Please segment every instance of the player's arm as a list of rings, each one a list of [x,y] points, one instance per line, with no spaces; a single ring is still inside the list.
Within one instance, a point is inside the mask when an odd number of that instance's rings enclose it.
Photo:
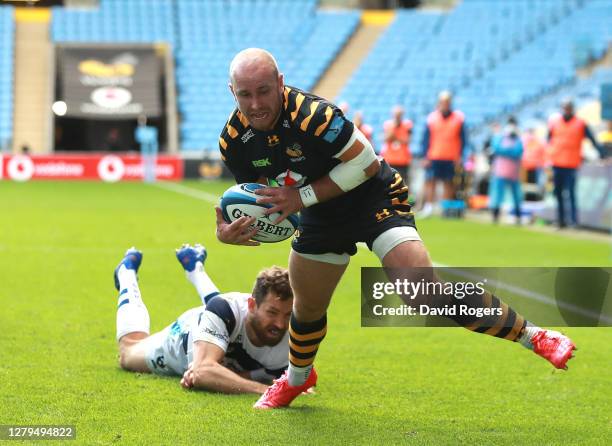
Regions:
[[[421,152],[420,156],[428,162],[428,155],[430,143],[431,134],[430,130],[429,125],[426,125],[425,128],[424,133],[421,144]]]
[[[393,130],[394,130],[392,125],[385,125],[384,128],[384,138],[385,142],[391,144],[395,139],[395,135]]]
[[[216,238],[223,243],[229,244],[249,246],[256,246],[260,243],[251,239],[257,233],[258,229],[252,226],[256,219],[253,217],[242,216],[233,222],[229,223],[224,220],[220,207],[215,206],[216,218]],[[233,139],[224,131],[221,135],[219,141],[219,147],[221,158],[234,177],[237,183],[254,182],[265,184],[265,178],[259,177],[245,166],[243,161],[240,157],[240,152],[235,150]]]
[[[591,142],[594,147],[598,152],[601,159],[602,159],[606,158],[607,154],[606,150],[604,148],[596,139],[594,135],[589,126],[585,124],[585,137]]]
[[[250,393],[261,394],[266,391],[267,386],[261,383],[248,379],[220,364],[225,355],[225,351],[217,345],[212,343],[200,340],[195,342],[193,346],[193,361],[181,380],[181,385],[185,388],[205,389],[206,390],[230,394]]]
[[[378,173],[381,166],[371,144],[359,129],[353,128],[352,134],[345,146],[333,156],[341,161],[338,165],[333,168],[329,173],[310,184],[297,189],[287,187],[277,188],[266,188],[260,189],[255,192],[263,197],[257,200],[261,203],[270,203],[274,206],[267,210],[266,214],[278,213],[282,214],[274,221],[277,223],[303,208],[335,198],[353,189]]]
[[[236,316],[229,302],[218,295],[209,301],[205,310],[199,318],[198,325],[192,332],[193,340],[193,359],[181,381],[181,385],[186,388],[197,388],[226,393],[264,393],[267,386],[243,377],[221,364],[230,342],[231,335],[237,326]]]

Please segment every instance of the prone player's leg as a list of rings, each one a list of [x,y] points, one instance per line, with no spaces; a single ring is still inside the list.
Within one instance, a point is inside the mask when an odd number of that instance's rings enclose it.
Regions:
[[[145,340],[149,338],[148,333],[138,332],[130,333],[122,337],[119,342],[119,362],[122,369],[140,373],[150,373],[150,369],[147,365],[146,359],[148,350]]]
[[[148,372],[149,370],[146,364],[141,341],[149,336],[150,321],[148,311],[142,299],[138,284],[137,273],[142,261],[142,252],[134,248],[129,248],[114,271],[114,277],[115,287],[119,292],[116,323],[116,336],[118,343],[121,367],[127,370],[139,372]]]
[[[206,260],[208,255],[205,247],[199,244],[192,246],[184,243],[180,248],[176,250],[176,255],[177,259],[185,271],[187,279],[192,283],[205,306],[209,300],[220,293],[218,289],[206,272],[204,266]]]

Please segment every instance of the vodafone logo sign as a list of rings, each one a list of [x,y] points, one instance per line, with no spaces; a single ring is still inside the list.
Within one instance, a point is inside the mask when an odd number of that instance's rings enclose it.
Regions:
[[[142,180],[144,175],[143,160],[140,156],[107,154],[76,154],[36,155],[28,156],[22,154],[13,156],[0,156],[0,179],[4,179],[22,182],[32,180],[100,180],[111,183],[119,181],[134,181]],[[155,168],[156,177],[161,180],[180,180],[183,176],[183,161],[177,156],[158,156]]]
[[[116,182],[122,179],[125,173],[125,165],[123,161],[117,156],[111,155],[107,155],[102,158],[99,162],[97,167],[97,171],[99,176],[103,181],[110,182]]]
[[[13,157],[8,161],[7,166],[7,175],[11,180],[22,182],[27,181],[33,177],[35,169],[33,161],[28,156],[18,155]]]
[[[121,87],[102,87],[94,90],[91,94],[91,101],[97,105],[104,108],[115,109],[123,107],[130,103],[132,100],[132,95],[130,91]]]

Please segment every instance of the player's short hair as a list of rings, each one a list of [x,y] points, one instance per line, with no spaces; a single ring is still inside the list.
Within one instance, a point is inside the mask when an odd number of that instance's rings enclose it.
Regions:
[[[277,296],[281,300],[293,299],[293,292],[289,280],[288,271],[284,268],[273,266],[272,267],[262,270],[258,275],[256,279],[252,294],[258,306],[264,301],[264,300],[270,291]]]
[[[273,55],[269,52],[260,48],[248,48],[241,51],[235,55],[230,64],[229,71],[229,78],[232,83],[234,82],[234,75],[239,65],[246,62],[251,63],[257,62],[267,64],[273,70],[275,77],[278,77],[280,73],[277,62]]]

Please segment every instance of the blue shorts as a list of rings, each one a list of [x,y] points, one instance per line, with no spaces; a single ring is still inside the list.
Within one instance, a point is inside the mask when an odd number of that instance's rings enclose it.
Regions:
[[[439,160],[431,160],[431,163],[427,170],[426,175],[426,179],[434,179],[438,180],[449,181],[453,179],[455,175],[455,161]]]

